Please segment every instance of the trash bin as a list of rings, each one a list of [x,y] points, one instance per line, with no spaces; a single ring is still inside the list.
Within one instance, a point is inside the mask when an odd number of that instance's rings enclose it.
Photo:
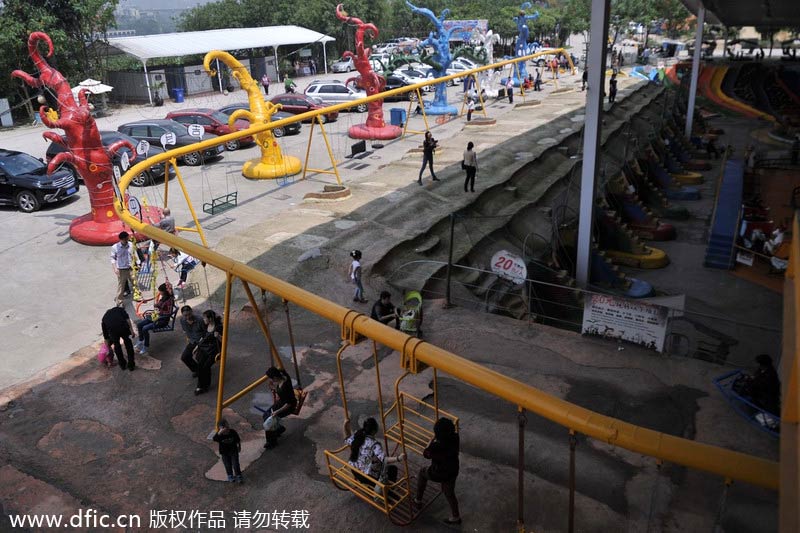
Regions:
[[[406,110],[401,108],[392,108],[390,111],[390,124],[396,126],[402,127],[406,121]]]
[[[172,90],[173,94],[173,98],[176,103],[180,103],[184,102],[184,89],[182,88],[173,88]]]

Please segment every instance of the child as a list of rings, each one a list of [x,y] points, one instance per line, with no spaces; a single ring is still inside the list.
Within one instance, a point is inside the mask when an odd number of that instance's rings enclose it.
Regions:
[[[368,300],[363,297],[362,272],[360,260],[362,256],[361,252],[358,250],[353,250],[349,253],[353,260],[349,268],[348,275],[349,273],[350,278],[356,287],[355,289],[353,302],[366,303]]]
[[[239,461],[239,454],[241,450],[241,441],[237,432],[229,427],[228,422],[224,419],[220,420],[218,432],[213,436],[213,440],[219,443],[219,452],[223,462],[227,475],[227,482],[234,482],[243,483]]]

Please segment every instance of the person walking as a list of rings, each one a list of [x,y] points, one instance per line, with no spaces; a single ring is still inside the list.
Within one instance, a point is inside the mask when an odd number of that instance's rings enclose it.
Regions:
[[[509,104],[513,104],[513,99],[514,87],[513,80],[511,76],[510,75],[507,79],[506,84],[506,91],[509,102]]]
[[[366,303],[368,300],[364,298],[364,294],[362,282],[362,271],[361,262],[362,254],[360,250],[354,250],[350,252],[350,257],[353,259],[349,268],[348,275],[355,286],[355,290],[353,300],[355,302],[362,303]]]
[[[617,93],[617,75],[615,71],[611,77],[609,81],[609,103],[613,104],[615,102],[615,98]]]
[[[194,352],[197,345],[204,335],[204,324],[202,320],[198,319],[189,305],[184,305],[181,309],[180,325],[186,337],[187,344],[184,349],[180,357],[182,362],[187,366],[192,373],[192,377],[197,377],[198,369],[198,365],[194,357]]]
[[[450,518],[444,520],[445,524],[454,525],[461,524],[461,520],[458,503],[454,490],[456,481],[459,471],[459,457],[460,439],[453,423],[450,419],[442,417],[434,424],[434,437],[423,453],[424,457],[431,460],[430,466],[422,468],[419,472],[417,491],[414,503],[419,509],[422,505],[424,495],[428,480],[439,483],[450,507],[451,513]]]
[[[262,77],[261,79],[262,87],[263,85],[265,91],[265,95],[269,95],[270,78],[266,72]]]
[[[134,286],[135,281],[132,275],[132,266],[136,258],[133,244],[129,240],[129,234],[123,231],[118,234],[119,241],[112,246],[110,257],[112,266],[118,281],[117,292],[115,300],[117,306],[122,306],[124,297],[128,295],[128,291],[126,291],[126,283],[130,283],[131,290]]]
[[[467,122],[470,122],[471,120],[472,115],[475,109],[475,103],[472,97],[471,97],[468,93],[466,97],[467,99],[466,105],[467,111]]]
[[[541,76],[541,69],[538,67],[536,67],[536,73],[534,83],[534,91],[540,91],[542,90],[541,85],[542,81]]]
[[[120,370],[130,369],[131,371],[135,369],[135,361],[134,350],[131,336],[136,336],[135,330],[128,314],[121,306],[115,306],[105,312],[101,320],[101,325],[104,341],[108,347],[109,351],[116,354],[119,364]],[[127,362],[123,355],[121,341],[124,343],[128,358]]]
[[[464,184],[464,192],[475,192],[474,188],[476,172],[477,172],[477,159],[476,152],[473,150],[474,146],[473,142],[469,141],[467,147],[463,154],[463,165],[466,172],[466,176]]]
[[[588,69],[584,69],[582,76],[581,87],[581,91],[585,91],[588,80]]]
[[[227,420],[223,418],[219,423],[218,429],[212,439],[219,444],[219,453],[226,471],[228,482],[234,482],[243,483],[239,460],[239,454],[241,451],[241,440],[237,432],[229,427]]]
[[[430,131],[426,131],[423,146],[423,159],[418,178],[418,185],[422,186],[422,176],[427,164],[429,167],[433,182],[434,181],[439,181],[435,174],[433,167],[433,159],[435,150],[438,144],[438,141],[434,139]]]

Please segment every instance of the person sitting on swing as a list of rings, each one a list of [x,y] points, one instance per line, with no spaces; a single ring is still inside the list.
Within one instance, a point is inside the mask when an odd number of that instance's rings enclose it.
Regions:
[[[169,249],[169,254],[173,259],[173,269],[180,274],[180,279],[177,285],[178,288],[182,288],[185,284],[189,272],[195,268],[198,263],[195,258],[174,248]]]
[[[148,350],[151,330],[164,327],[168,324],[171,317],[174,305],[174,297],[165,282],[158,287],[158,294],[154,303],[154,310],[146,315],[142,320],[138,321],[136,325],[140,339],[135,346],[141,354],[147,354]]]
[[[384,484],[388,482],[392,483],[397,480],[398,468],[390,463],[402,462],[406,458],[404,453],[394,457],[385,455],[382,445],[375,437],[378,430],[378,424],[375,418],[370,417],[365,420],[361,428],[351,435],[349,425],[345,424],[345,443],[350,446],[350,451],[348,463],[355,469],[367,476]],[[355,477],[360,483],[369,487],[373,488],[373,481],[367,477],[356,472]],[[380,489],[376,489],[380,494]]]
[[[194,394],[197,395],[207,392],[211,382],[211,369],[215,361],[217,356],[221,351],[221,340],[223,331],[222,320],[213,310],[207,310],[202,313],[203,323],[203,334],[192,353],[196,356],[198,382]]]
[[[279,419],[295,413],[297,406],[297,401],[290,376],[285,370],[281,370],[275,367],[271,367],[266,370],[267,382],[275,398],[275,400],[271,408],[263,414],[266,443],[265,442],[264,449],[272,449],[277,445],[278,437],[285,432],[286,428],[280,424]]]

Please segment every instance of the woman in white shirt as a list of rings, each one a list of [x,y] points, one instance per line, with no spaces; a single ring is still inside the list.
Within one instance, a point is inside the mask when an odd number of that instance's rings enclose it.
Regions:
[[[376,420],[370,417],[365,420],[361,428],[344,441],[350,446],[349,464],[354,468],[373,479],[383,482],[387,481],[392,482],[397,480],[397,467],[384,468],[385,465],[402,461],[406,457],[403,453],[395,457],[386,456],[380,442],[375,438],[378,428],[378,424]],[[372,487],[373,482],[365,476],[355,473],[358,482]]]
[[[467,146],[467,148],[463,153],[463,167],[466,172],[466,176],[464,184],[464,192],[475,192],[474,188],[475,178],[477,170],[477,158],[476,153],[473,149],[475,145],[470,141]]]

